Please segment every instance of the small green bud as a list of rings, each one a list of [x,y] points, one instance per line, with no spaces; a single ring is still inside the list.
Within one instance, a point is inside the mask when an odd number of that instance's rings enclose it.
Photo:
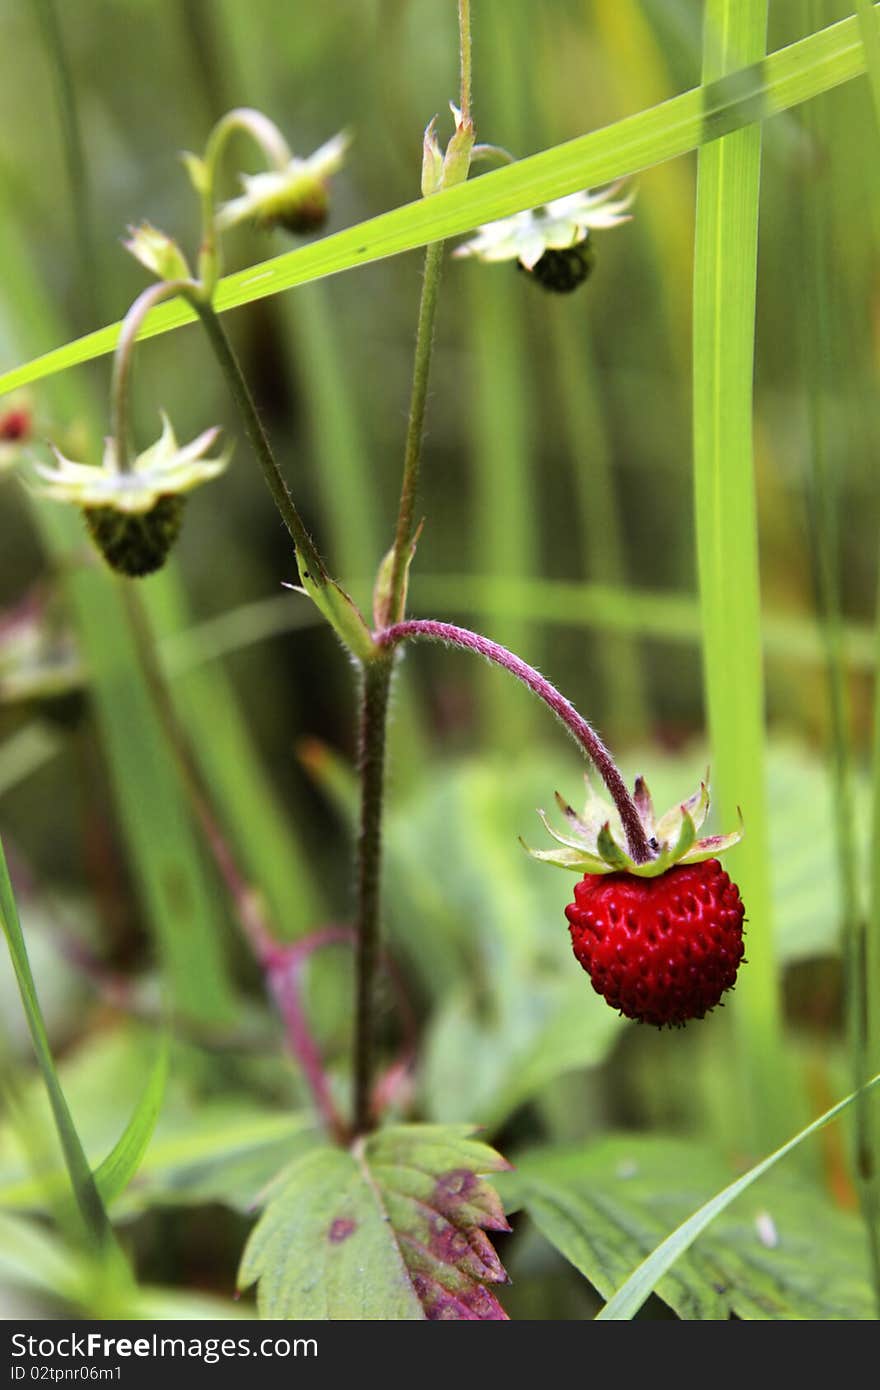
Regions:
[[[163,232],[147,223],[137,227],[129,226],[129,239],[122,243],[128,251],[161,281],[191,279],[191,271],[184,255],[177,243]]]
[[[465,182],[469,174],[471,155],[475,139],[474,124],[470,117],[465,118],[455,105],[451,104],[452,112],[456,122],[456,129],[448,144],[443,164],[442,188],[446,189]]]
[[[423,141],[423,151],[421,181],[421,191],[424,198],[440,190],[442,180],[444,157],[436,135],[436,115],[426,128]]]

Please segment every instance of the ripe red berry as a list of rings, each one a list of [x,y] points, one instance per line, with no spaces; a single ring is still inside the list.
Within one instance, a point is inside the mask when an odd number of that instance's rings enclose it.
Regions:
[[[590,976],[594,989],[626,1017],[658,1026],[684,1024],[687,1020],[703,1017],[734,984],[743,953],[743,905],[737,888],[716,858],[697,863],[672,867],[656,877],[637,877],[629,873],[586,874],[575,888],[575,902],[566,908],[575,956]]]
[[[27,438],[31,425],[31,419],[30,412],[23,408],[13,408],[0,416],[0,439],[4,442],[18,442]]]

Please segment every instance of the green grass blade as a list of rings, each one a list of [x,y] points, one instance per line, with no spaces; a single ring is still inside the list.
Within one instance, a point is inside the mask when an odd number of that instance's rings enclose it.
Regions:
[[[621,587],[626,577],[625,545],[611,449],[598,390],[595,360],[588,326],[578,306],[563,304],[552,317],[551,328],[555,370],[559,383],[559,409],[573,475],[573,489],[579,511],[582,550],[586,574],[598,582]],[[630,633],[612,630],[595,651],[603,695],[603,708],[614,738],[634,739],[649,732],[649,715],[638,649]],[[572,604],[572,617],[580,616]]]
[[[160,651],[165,642],[171,643],[177,667],[172,669],[171,691],[174,707],[211,796],[212,805],[249,881],[267,897],[272,922],[284,937],[296,937],[313,927],[323,914],[323,905],[306,856],[290,826],[289,818],[255,753],[249,729],[221,665],[214,660],[207,666],[189,660],[186,632],[188,614],[184,592],[173,570],[166,569],[151,582],[145,594],[152,628],[158,639]],[[282,599],[297,620],[304,606],[298,596],[286,593]],[[207,625],[215,635],[220,618]],[[247,605],[248,615],[256,605]]]
[[[816,590],[827,667],[835,840],[841,895],[847,1031],[854,1087],[860,1088],[871,1073],[866,1051],[871,1000],[866,977],[866,925],[861,888],[862,878],[857,847],[851,710],[842,645],[840,468],[835,467],[839,434],[849,423],[832,428],[828,410],[844,379],[858,380],[852,332],[844,330],[833,271],[837,259],[832,202],[842,182],[834,164],[815,161],[814,177],[806,184],[801,217],[803,256],[800,339],[804,358],[804,382],[808,403],[808,475]],[[856,1171],[878,1313],[880,1309],[880,1193],[869,1106],[863,1095],[855,1106]],[[813,103],[805,109],[805,123],[815,150],[835,148],[835,135],[827,103]],[[809,24],[822,8],[820,0],[804,0],[803,14]],[[857,441],[844,434],[844,454],[849,457]],[[869,12],[865,19],[874,39],[879,41],[874,18]],[[871,69],[872,48],[866,34],[866,51]]]
[[[878,122],[880,122],[880,29],[875,6],[868,0],[856,0],[856,12],[865,54],[867,70],[871,86],[875,112]]]
[[[780,1092],[781,1013],[773,951],[765,773],[764,694],[761,643],[757,526],[752,437],[754,335],[761,128],[755,125],[705,147],[699,155],[694,290],[694,469],[698,567],[703,629],[702,645],[714,799],[722,826],[735,826],[740,805],[748,832],[730,867],[741,888],[749,919],[748,962],[737,984],[736,1013],[753,1102],[753,1139],[760,1143],[777,1137],[788,1109]],[[705,14],[704,81],[709,85],[745,59],[759,60],[765,42],[768,0],[709,0]]]
[[[317,279],[467,232],[481,223],[533,207],[549,199],[635,173],[695,149],[723,135],[795,105],[866,72],[858,18],[853,16],[737,71],[600,130],[572,140],[424,200],[412,203],[223,279],[214,304],[221,312]],[[114,324],[71,342],[0,376],[0,395],[113,350],[121,325]],[[193,312],[177,300],[160,306],[145,320],[141,337],[153,336],[193,321]]]
[[[152,1137],[162,1107],[168,1074],[169,1048],[167,1037],[162,1040],[159,1053],[138,1103],[125,1129],[116,1144],[94,1173],[94,1181],[104,1203],[109,1206],[124,1190],[137,1172]]]
[[[814,1134],[830,1123],[857,1099],[858,1093],[852,1093],[831,1108],[763,1160],[708,1201],[674,1231],[642,1262],[597,1315],[598,1319],[629,1320],[637,1313],[660,1280],[712,1221],[744,1191],[778,1162]],[[880,1082],[880,1075],[873,1078],[864,1089],[869,1091]]]
[[[0,920],[12,963],[39,1068],[44,1082],[84,1233],[97,1248],[107,1246],[112,1238],[109,1219],[78,1135],[57,1075],[29,961],[1,841],[0,842]]]
[[[491,575],[424,575],[415,575],[412,589],[419,608],[428,615],[489,613],[495,619],[517,614],[529,622],[589,628],[604,632],[640,635],[660,640],[690,644],[698,640],[701,632],[700,610],[696,600],[690,593],[629,588],[605,584],[583,584],[570,581],[522,578],[503,580]],[[823,649],[813,620],[794,616],[764,614],[761,633],[767,653],[780,661],[815,663],[823,660]],[[847,623],[843,630],[844,657],[851,670],[871,672],[877,663],[873,629],[865,624]]]

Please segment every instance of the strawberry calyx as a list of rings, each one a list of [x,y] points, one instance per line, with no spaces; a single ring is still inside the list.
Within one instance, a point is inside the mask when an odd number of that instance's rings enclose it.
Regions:
[[[544,851],[532,849],[521,840],[522,845],[535,860],[583,874],[625,873],[644,878],[658,877],[675,865],[691,865],[715,858],[741,841],[743,832],[741,815],[739,829],[728,834],[697,838],[710,808],[708,775],[694,794],[657,818],[645,779],[636,778],[633,798],[654,856],[643,862],[637,862],[629,852],[618,813],[597,795],[586,776],[587,800],[584,812],[579,814],[557,791],[554,798],[567,823],[567,833],[557,832],[543,810],[537,811],[542,822],[559,847]]]

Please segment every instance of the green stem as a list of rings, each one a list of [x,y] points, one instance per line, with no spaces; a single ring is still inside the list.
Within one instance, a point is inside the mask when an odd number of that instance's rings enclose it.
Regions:
[[[403,476],[393,554],[392,578],[390,586],[389,621],[401,621],[404,616],[406,572],[414,531],[414,521],[424,427],[427,393],[432,353],[434,327],[441,274],[444,242],[437,242],[426,247],[422,288],[419,310],[411,396],[404,455]]]
[[[161,281],[150,286],[134,301],[123,322],[114,356],[111,390],[111,426],[114,443],[116,465],[121,473],[130,471],[131,462],[129,453],[130,431],[130,379],[135,343],[144,318],[159,302],[192,290],[192,285],[183,281]]]
[[[472,77],[472,52],[470,0],[458,0],[458,11],[460,42],[460,108],[463,121],[471,119]]]
[[[246,133],[260,149],[270,164],[278,171],[284,170],[293,158],[292,152],[277,126],[257,109],[241,107],[228,112],[215,125],[208,140],[203,161],[203,176],[200,188],[202,223],[202,240],[199,256],[199,272],[205,299],[209,301],[221,271],[215,216],[215,200],[216,180],[220,159],[231,136],[238,132]]]
[[[315,582],[320,585],[329,580],[328,572],[300,516],[278,465],[246,379],[222,323],[213,308],[194,294],[190,301],[200,318],[243,421],[244,428],[261,468],[266,484],[278,510],[294,542],[299,559]]]

